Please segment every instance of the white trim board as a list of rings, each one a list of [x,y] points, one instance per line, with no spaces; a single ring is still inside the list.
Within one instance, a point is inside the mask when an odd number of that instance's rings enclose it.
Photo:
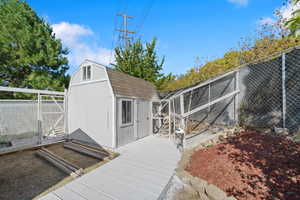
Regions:
[[[195,109],[181,115],[184,117],[184,118],[199,111],[204,109],[217,103],[221,101],[231,97],[239,93],[240,91],[238,90],[233,92],[232,92],[217,99]]]
[[[40,94],[58,95],[60,95],[64,96],[66,94],[63,92],[54,91],[44,90],[40,90],[32,89],[22,88],[6,87],[0,86],[0,91],[15,92],[25,93]]]

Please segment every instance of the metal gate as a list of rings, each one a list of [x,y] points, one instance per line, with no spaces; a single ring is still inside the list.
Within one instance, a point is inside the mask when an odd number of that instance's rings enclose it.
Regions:
[[[66,133],[67,128],[66,117],[66,95],[40,95],[40,106],[41,122],[42,128],[41,126],[43,139],[50,139],[54,137],[63,137],[67,135]]]
[[[0,87],[0,151],[4,151],[12,149],[16,149],[30,146],[34,146],[38,144],[48,143],[51,141],[60,140],[68,135],[67,122],[67,92],[62,92],[21,88]]]
[[[153,114],[153,121],[159,128],[158,133],[164,135],[168,134],[170,138],[174,139],[178,146],[184,146],[186,140],[200,134],[216,126],[226,126],[235,124],[238,121],[237,116],[237,105],[238,101],[237,96],[239,92],[238,83],[238,71],[233,71],[196,85],[190,87],[181,89],[170,95],[161,101],[159,111]]]

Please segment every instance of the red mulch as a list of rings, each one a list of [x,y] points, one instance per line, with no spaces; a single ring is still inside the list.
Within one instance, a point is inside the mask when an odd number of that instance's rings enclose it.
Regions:
[[[204,149],[199,150],[193,154],[190,165],[186,170],[190,172],[193,176],[197,176],[217,186],[227,192],[228,195],[232,195],[241,200],[256,200],[269,199],[300,200],[300,144],[288,140],[282,137],[275,137],[252,131],[246,131],[240,135],[229,139],[224,143]]]

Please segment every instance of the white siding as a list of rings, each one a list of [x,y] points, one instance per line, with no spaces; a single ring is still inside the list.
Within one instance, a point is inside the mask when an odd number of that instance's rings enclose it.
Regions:
[[[98,67],[100,66],[95,64],[87,61],[85,61],[74,73],[72,76],[71,80],[71,84],[77,84],[83,82],[82,79],[82,66],[92,66],[92,76],[90,81],[96,80],[100,80],[107,79],[106,72],[104,67]]]
[[[70,84],[69,93],[68,107],[69,131],[71,133],[71,137],[75,135],[77,139],[82,139],[86,140],[88,137],[100,145],[109,147],[113,147],[112,140],[113,142],[113,128],[114,124],[113,115],[113,99],[114,97],[108,81],[105,69],[94,64],[86,61],[80,66],[91,65],[92,67],[92,79],[87,82],[82,81],[81,76],[82,76],[81,67],[73,74]],[[78,137],[77,133],[72,135],[74,132],[79,130],[79,129],[85,133],[89,137],[82,136]]]

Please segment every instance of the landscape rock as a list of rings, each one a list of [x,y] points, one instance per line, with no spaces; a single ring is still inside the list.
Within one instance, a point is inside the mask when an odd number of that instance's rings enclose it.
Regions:
[[[274,127],[274,129],[273,129],[276,135],[288,135],[288,129],[286,128],[280,128]]]
[[[223,200],[236,200],[236,198],[232,196],[228,197]]]
[[[199,193],[199,200],[210,200],[207,195],[203,193]]]
[[[207,196],[212,200],[222,200],[226,198],[227,197],[226,193],[217,187],[217,186],[211,184],[207,186],[205,191],[206,191]]]
[[[205,193],[205,189],[208,184],[207,183],[205,180],[195,179],[195,178],[191,180],[190,181],[191,185],[199,194],[201,193]]]
[[[198,195],[197,191],[194,190],[193,187],[189,186],[190,185],[185,185],[181,192],[180,191],[179,196],[180,198],[178,199],[182,198],[182,200],[189,199],[196,199],[194,200],[198,199]]]

